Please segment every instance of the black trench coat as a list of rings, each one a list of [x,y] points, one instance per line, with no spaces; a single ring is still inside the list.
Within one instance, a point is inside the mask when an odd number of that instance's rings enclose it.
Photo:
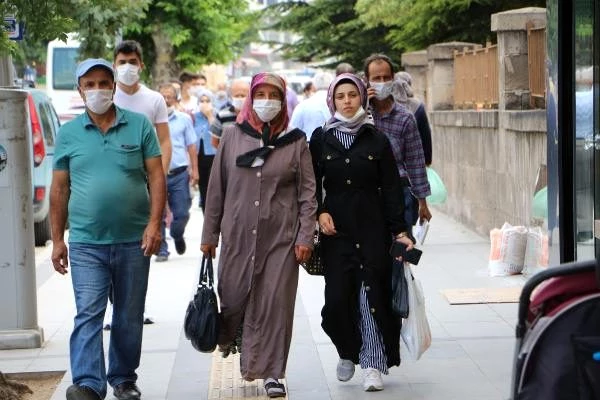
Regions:
[[[311,137],[310,146],[317,185],[318,216],[325,211],[331,214],[337,233],[334,237],[322,235],[323,260],[325,267],[325,304],[322,311],[322,326],[336,347],[340,357],[358,363],[362,341],[359,324],[359,291],[363,281],[371,311],[383,337],[389,367],[400,364],[399,346],[401,321],[392,311],[391,269],[392,261],[389,251],[394,235],[406,230],[403,216],[404,204],[401,184],[392,149],[387,137],[370,125],[363,125],[350,149],[346,150],[331,131],[323,132],[322,128],[318,128]]]

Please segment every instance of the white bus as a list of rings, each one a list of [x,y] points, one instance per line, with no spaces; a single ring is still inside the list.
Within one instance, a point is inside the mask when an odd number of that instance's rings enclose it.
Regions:
[[[77,90],[77,83],[75,79],[75,73],[79,58],[79,42],[75,34],[69,33],[67,42],[56,40],[49,42],[47,50],[46,73],[46,90],[62,122],[68,121],[84,111],[84,104]]]

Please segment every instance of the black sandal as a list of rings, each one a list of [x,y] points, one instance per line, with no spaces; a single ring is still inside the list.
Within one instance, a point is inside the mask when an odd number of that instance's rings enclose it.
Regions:
[[[265,382],[264,387],[268,397],[271,398],[284,397],[286,396],[285,387],[282,383],[270,381],[266,383]]]

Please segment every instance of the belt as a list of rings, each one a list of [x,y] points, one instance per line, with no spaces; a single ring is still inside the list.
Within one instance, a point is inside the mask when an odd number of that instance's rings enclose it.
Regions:
[[[187,170],[188,167],[186,166],[182,166],[173,169],[168,172],[168,175],[171,176],[177,175]]]

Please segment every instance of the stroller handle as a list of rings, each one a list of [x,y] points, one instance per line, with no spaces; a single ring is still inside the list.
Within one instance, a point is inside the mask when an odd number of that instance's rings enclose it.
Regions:
[[[529,307],[531,294],[538,285],[547,280],[554,277],[566,276],[574,274],[596,270],[597,276],[599,280],[598,285],[600,288],[600,266],[595,259],[590,260],[566,263],[540,272],[530,278],[525,284],[520,295],[518,318],[516,329],[516,338],[523,338],[526,331],[525,323]]]

